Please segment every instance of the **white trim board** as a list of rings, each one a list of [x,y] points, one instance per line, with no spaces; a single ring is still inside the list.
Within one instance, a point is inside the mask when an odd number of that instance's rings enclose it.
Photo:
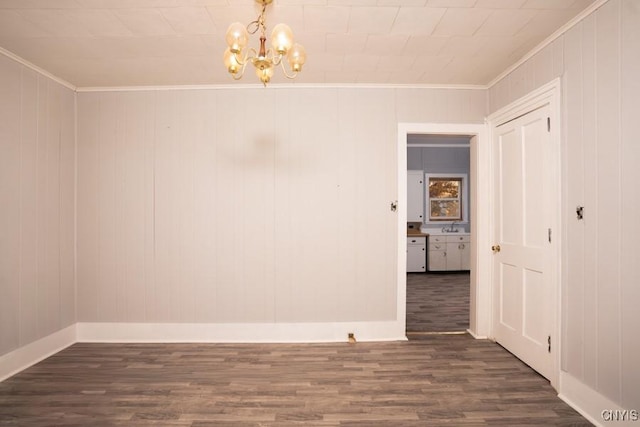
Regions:
[[[406,144],[408,148],[470,148],[470,144],[450,144],[442,143],[436,144],[424,143],[420,143],[412,144],[414,143],[410,144]]]
[[[173,323],[99,323],[79,322],[8,353],[0,356],[0,382],[78,342],[106,343],[111,342],[154,343],[183,343],[187,342],[210,343],[302,343],[325,342],[348,342],[348,333],[353,333],[357,341],[406,341],[404,322],[390,321],[366,321],[360,322],[292,323],[227,323],[205,324]]]
[[[615,426],[636,426],[640,423],[631,420],[619,421],[605,420],[603,416],[604,411],[618,412],[616,415],[622,415],[625,409],[580,381],[567,372],[560,371],[560,392],[558,397],[578,412],[594,425],[601,426],[615,424]],[[640,408],[626,408],[626,411],[635,410],[639,412]],[[613,415],[607,412],[606,416]]]
[[[178,342],[243,343],[301,343],[324,342],[348,342],[348,333],[353,333],[357,341],[394,341],[407,340],[403,326],[394,321],[372,321],[366,322],[305,323],[225,323],[205,324],[183,323],[97,323],[81,322],[77,324],[77,342],[161,342],[165,343]]]
[[[46,70],[32,63],[17,55],[12,52],[0,47],[0,54],[1,54],[26,67],[64,86],[73,91],[77,91],[77,87],[69,82],[52,74]]]
[[[348,84],[326,83],[307,84],[297,83],[286,83],[276,84],[272,83],[267,87],[272,90],[285,89],[439,89],[462,90],[487,90],[488,87],[484,85],[450,84],[376,84],[352,83]],[[231,82],[227,84],[178,85],[136,86],[104,87],[78,87],[76,92],[117,92],[140,91],[162,91],[185,90],[229,90],[252,89],[264,89],[263,84],[235,84]]]
[[[70,326],[1,356],[0,357],[0,382],[18,373],[60,351],[76,343],[76,323]]]

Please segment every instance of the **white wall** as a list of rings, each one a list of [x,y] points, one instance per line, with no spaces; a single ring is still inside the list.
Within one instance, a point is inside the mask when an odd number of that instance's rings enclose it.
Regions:
[[[78,316],[79,322],[276,323],[396,320],[396,214],[391,212],[388,204],[397,198],[397,122],[449,122],[482,123],[486,112],[486,91],[476,90],[453,90],[301,88],[274,88],[107,92],[78,93]]]
[[[636,0],[611,0],[548,47],[491,88],[489,95],[492,112],[516,99],[531,89],[561,75],[564,88],[563,113],[563,206],[564,230],[563,283],[563,337],[562,370],[582,384],[626,409],[640,408],[640,343],[638,339],[640,288],[640,253],[637,243],[640,239],[640,193],[635,185],[640,181],[640,145],[637,141],[637,126],[640,115],[640,25],[640,3]],[[576,220],[575,207],[584,206],[585,216],[583,221]]]
[[[0,355],[6,354],[75,323],[74,246],[75,100],[74,92],[0,54]]]

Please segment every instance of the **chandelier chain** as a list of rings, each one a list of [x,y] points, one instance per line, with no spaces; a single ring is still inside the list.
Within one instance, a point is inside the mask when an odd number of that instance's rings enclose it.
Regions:
[[[246,28],[248,33],[253,35],[260,29],[263,37],[266,31],[265,16],[267,3],[263,3],[261,12],[257,19],[249,23]]]

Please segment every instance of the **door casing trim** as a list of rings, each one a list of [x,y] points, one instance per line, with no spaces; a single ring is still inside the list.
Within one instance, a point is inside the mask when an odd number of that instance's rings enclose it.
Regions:
[[[470,188],[471,260],[471,280],[470,325],[468,332],[476,338],[485,338],[489,336],[491,320],[491,292],[489,251],[480,249],[490,247],[490,198],[477,196],[490,192],[490,142],[487,124],[441,123],[398,123],[398,132],[397,154],[398,162],[398,188],[397,233],[398,237],[397,270],[397,321],[401,322],[406,331],[406,240],[407,202],[407,135],[414,134],[467,135],[473,138],[470,147]]]

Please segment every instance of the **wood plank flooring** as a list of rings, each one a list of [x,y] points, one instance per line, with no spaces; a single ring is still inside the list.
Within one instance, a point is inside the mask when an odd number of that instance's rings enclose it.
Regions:
[[[406,342],[294,344],[75,344],[0,384],[0,425],[9,426],[220,426],[224,427],[255,426],[487,426],[499,425],[581,426],[590,424],[559,399],[548,382],[495,343],[474,339],[467,335],[426,336]]]
[[[407,275],[407,332],[444,332],[465,331],[469,328],[470,296],[470,272],[439,272],[437,273],[411,273]]]

